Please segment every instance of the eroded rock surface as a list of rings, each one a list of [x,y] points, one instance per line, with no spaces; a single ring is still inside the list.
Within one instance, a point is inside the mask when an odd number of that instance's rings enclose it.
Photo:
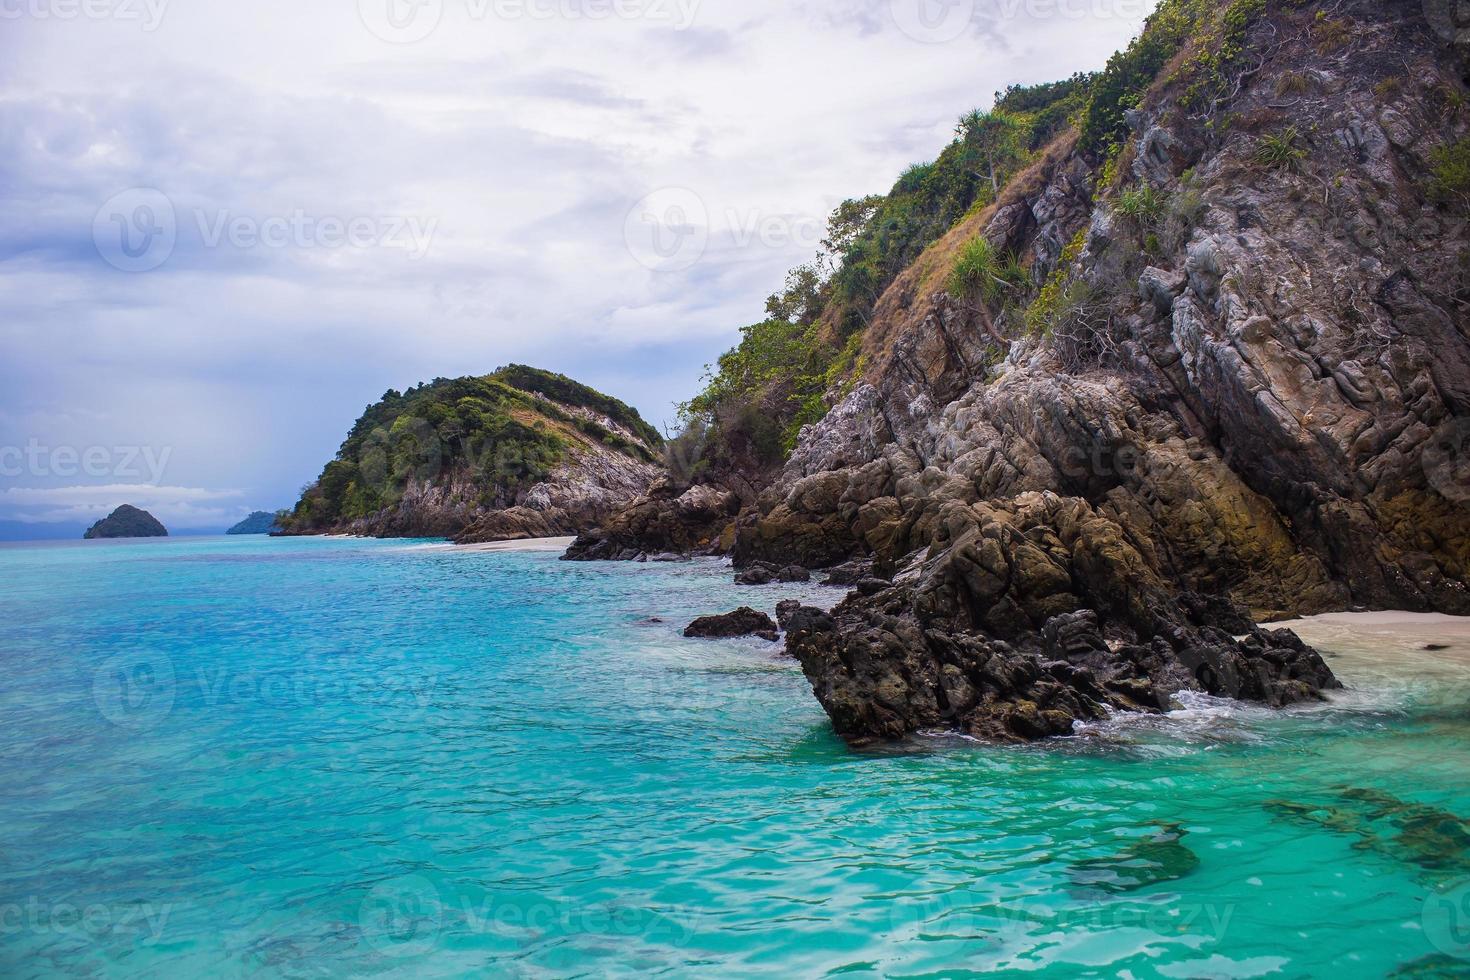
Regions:
[[[568,560],[631,560],[645,554],[675,552],[682,553],[716,553],[728,547],[728,542],[722,545],[722,537],[730,534],[730,523],[740,506],[738,495],[705,485],[681,488],[664,477],[630,505],[593,530],[580,535],[564,556]]]
[[[856,591],[830,614],[806,607],[788,616],[787,649],[800,663],[839,734],[856,741],[899,738],[919,732],[951,730],[994,741],[1019,741],[1071,733],[1077,721],[1100,720],[1111,711],[1168,711],[1175,693],[1189,689],[1280,706],[1314,698],[1339,684],[1320,657],[1289,632],[1256,628],[1244,609],[1228,601],[1173,591],[1129,542],[1122,528],[1079,499],[1031,493],[1009,503],[949,508],[939,543],[872,596]]]
[[[747,607],[741,607],[737,610],[724,614],[697,618],[684,632],[684,636],[692,638],[732,638],[746,636],[755,636],[770,641],[778,640],[778,624],[766,614]]]

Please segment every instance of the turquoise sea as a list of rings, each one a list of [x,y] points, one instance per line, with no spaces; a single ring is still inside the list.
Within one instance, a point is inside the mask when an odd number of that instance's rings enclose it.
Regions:
[[[1332,638],[1333,664],[1353,689],[1332,705],[1277,714],[1197,697],[1168,719],[1119,719],[1065,742],[999,749],[940,738],[882,752],[854,753],[833,736],[797,667],[760,641],[688,641],[679,632],[691,617],[747,603],[771,609],[792,587],[737,588],[718,561],[638,565],[565,564],[552,553],[461,552],[435,543],[224,538],[0,547],[0,977],[729,976],[1361,977],[1470,976],[1470,650],[1423,651],[1421,638],[1392,634]],[[811,585],[794,594],[832,604],[840,594]]]

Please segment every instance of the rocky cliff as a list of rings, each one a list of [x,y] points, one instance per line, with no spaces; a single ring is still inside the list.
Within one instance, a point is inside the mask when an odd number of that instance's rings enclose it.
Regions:
[[[1182,686],[1282,704],[1335,684],[1322,662],[1293,637],[1256,630],[1248,620],[1362,606],[1470,613],[1470,236],[1470,130],[1465,51],[1439,8],[1413,0],[1341,0],[1332,4],[1165,1],[1136,45],[1087,82],[1089,94],[1073,125],[1031,157],[988,206],[973,208],[886,285],[867,318],[855,371],[822,421],[804,428],[787,462],[738,518],[729,543],[737,564],[870,560],[886,584],[853,595],[831,615],[805,610],[787,639],[840,732],[856,739],[948,727],[999,740],[1060,733],[1108,708],[1160,710]]]
[[[131,505],[124,504],[115,509],[109,516],[93,524],[84,534],[84,539],[105,539],[163,537],[168,536],[168,531],[157,519],[147,512]]]
[[[663,472],[658,462],[662,438],[630,406],[560,375],[514,364],[484,377],[437,380],[402,393],[390,391],[358,420],[338,453],[281,524],[285,534],[344,533],[376,537],[449,537],[463,543],[578,534],[612,515],[646,491]]]

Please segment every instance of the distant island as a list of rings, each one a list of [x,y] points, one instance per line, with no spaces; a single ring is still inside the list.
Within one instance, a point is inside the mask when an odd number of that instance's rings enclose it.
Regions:
[[[168,536],[168,531],[160,522],[149,513],[131,505],[124,504],[115,509],[108,517],[93,524],[84,534],[84,539],[97,539],[163,537]]]
[[[256,511],[229,529],[226,534],[233,535],[261,535],[268,534],[277,529],[277,514],[263,511]]]

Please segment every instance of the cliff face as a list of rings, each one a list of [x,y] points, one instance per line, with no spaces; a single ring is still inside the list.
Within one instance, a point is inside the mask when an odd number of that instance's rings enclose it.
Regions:
[[[1126,113],[1121,143],[1111,154],[1076,132],[1054,141],[990,206],[963,219],[896,278],[878,300],[862,340],[866,366],[858,385],[820,422],[805,429],[784,470],[737,522],[735,560],[825,565],[867,558],[890,584],[851,597],[829,617],[809,612],[788,640],[841,733],[858,738],[949,727],[1000,739],[1056,734],[1107,706],[1160,709],[1181,685],[1282,704],[1332,684],[1330,673],[1292,637],[1254,631],[1230,600],[1264,617],[1363,606],[1470,613],[1470,237],[1470,189],[1453,178],[1470,149],[1464,53],[1416,0],[1268,4],[1242,0],[1227,4],[1166,3],[1149,27],[1155,39],[1178,9],[1213,6]],[[979,289],[955,288],[964,255],[980,255]],[[1004,275],[983,264],[986,255],[1014,258]]]
[[[1470,251],[1464,205],[1436,203],[1429,193],[1435,151],[1467,135],[1462,62],[1431,30],[1418,3],[1337,3],[1330,18],[1311,5],[1263,13],[1245,31],[1246,56],[1231,96],[1198,115],[1180,108],[1180,83],[1161,82],[1127,118],[1133,137],[1122,157],[1119,187],[1100,186],[1087,159],[1073,152],[1044,159],[1036,185],[954,229],[887,292],[870,339],[875,365],[865,384],[804,438],[737,548],[750,558],[795,547],[805,560],[829,561],[853,550],[898,557],[930,544],[943,507],[1044,491],[1081,499],[1125,526],[1149,562],[1193,590],[1228,593],[1260,612],[1297,613],[1359,605],[1470,612],[1470,527],[1465,506],[1470,490],[1454,469],[1470,416]],[[969,309],[933,287],[931,270],[956,243],[979,234],[999,249],[1028,256],[1034,281],[1064,296],[1034,333],[1013,337],[1004,361]],[[1150,194],[1151,212],[1128,214],[1122,204]]]
[[[124,504],[115,509],[109,516],[93,524],[84,534],[84,539],[106,539],[160,537],[169,536],[166,528],[149,513],[131,505]]]
[[[649,488],[663,470],[656,462],[662,439],[631,407],[559,375],[515,365],[485,377],[439,380],[404,393],[390,392],[361,417],[337,454],[282,525],[288,534],[345,533],[376,537],[451,537],[462,543],[576,534],[616,512]]]

